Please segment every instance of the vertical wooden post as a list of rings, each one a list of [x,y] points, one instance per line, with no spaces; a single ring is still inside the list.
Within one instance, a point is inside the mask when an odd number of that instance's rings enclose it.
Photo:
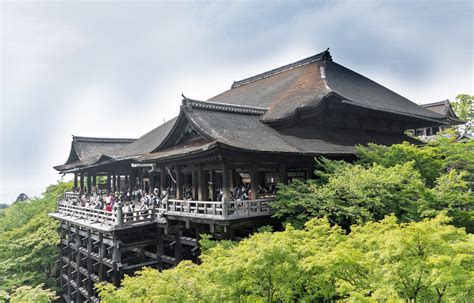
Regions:
[[[91,274],[93,269],[92,266],[92,259],[91,255],[93,247],[92,242],[92,234],[91,229],[87,229],[87,264],[88,278],[86,287],[88,294],[90,298],[93,294],[93,290],[94,282],[92,281]]]
[[[80,249],[82,245],[80,234],[80,230],[78,225],[75,226],[76,234],[76,284],[76,302],[82,302],[82,298],[81,293],[79,290],[81,287],[82,282],[80,270],[81,264],[81,254]]]
[[[125,179],[127,192],[130,188],[130,185],[129,174],[126,174]]]
[[[77,189],[78,187],[78,182],[77,173],[74,173],[74,189]]]
[[[181,261],[183,256],[181,240],[182,231],[180,230],[179,230],[175,232],[175,265],[176,265]]]
[[[144,190],[143,174],[143,169],[141,168],[139,168],[139,184],[138,184],[140,189]]]
[[[163,229],[157,226],[157,236],[156,234],[157,240],[156,248],[157,254],[157,261],[161,268],[163,268],[163,263],[161,258],[162,258],[164,252],[164,248],[163,237],[164,233]]]
[[[202,165],[200,164],[199,164],[197,169],[197,173],[198,191],[198,197],[197,197],[199,201],[205,201],[207,198],[205,192],[206,194],[207,183],[205,179],[205,176]]]
[[[166,190],[166,170],[165,166],[163,166],[161,167],[160,176],[160,196],[162,192]]]
[[[211,201],[215,201],[215,183],[214,185],[215,177],[215,173],[213,169],[209,170],[209,178],[208,187],[209,197]]]
[[[236,183],[235,176],[235,170],[233,167],[231,170],[230,168],[229,181],[230,185],[230,189],[231,191],[235,188],[236,184],[234,183]]]
[[[95,173],[92,175],[92,185],[95,189],[97,186],[97,177]]]
[[[107,174],[106,185],[106,189],[108,195],[111,191],[111,175],[109,174]]]
[[[67,258],[68,262],[67,279],[68,277],[67,286],[67,301],[70,302],[72,301],[72,295],[71,297],[72,291],[72,287],[71,283],[72,275],[72,269],[71,265],[72,257],[72,248],[70,244],[71,240],[72,242],[71,236],[72,238],[71,226],[69,222],[67,222],[67,234],[68,232],[67,239]]]
[[[195,166],[194,168],[193,166],[192,175],[192,199],[194,200],[198,199],[198,189],[199,185],[198,178],[198,173]]]
[[[287,171],[287,166],[284,164],[282,164],[279,168],[279,170],[280,182],[284,184],[288,184]]]
[[[104,281],[104,267],[105,249],[105,245],[103,239],[103,233],[100,233],[99,231],[99,281]]]
[[[258,199],[258,192],[257,194],[258,186],[258,172],[257,167],[253,165],[250,169],[251,184],[251,188],[252,200]]]
[[[115,193],[116,191],[116,176],[114,173],[112,183],[112,193]]]
[[[229,174],[230,170],[229,169],[229,165],[226,163],[222,163],[222,181],[223,193],[222,202],[223,202],[222,206],[223,216],[226,217],[228,216],[228,211],[230,198],[230,181]]]
[[[120,247],[117,235],[115,233],[113,236],[113,245],[112,259],[114,266],[114,273],[112,278],[112,282],[115,287],[119,287],[120,285],[120,268],[118,264],[119,263],[121,262],[121,254]]]
[[[81,192],[84,192],[84,173],[80,173],[80,188]]]
[[[306,180],[312,179],[314,174],[314,169],[312,164],[307,164],[307,166],[305,168]]]
[[[90,195],[92,191],[91,190],[91,176],[89,172],[87,175],[87,193]]]
[[[183,183],[181,171],[179,166],[176,166],[176,199],[181,200],[179,199],[183,199],[183,188],[182,190],[183,184],[181,183]]]

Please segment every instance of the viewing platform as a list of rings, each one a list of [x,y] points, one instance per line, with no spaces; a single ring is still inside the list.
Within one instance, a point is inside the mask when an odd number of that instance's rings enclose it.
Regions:
[[[270,202],[275,199],[272,197],[252,200],[232,201],[203,201],[189,200],[167,199],[160,200],[146,208],[140,209],[140,203],[136,202],[129,202],[127,203],[135,205],[135,210],[126,212],[123,209],[124,204],[120,202],[115,203],[113,211],[108,211],[80,205],[78,196],[74,193],[66,192],[64,198],[58,199],[56,211],[49,215],[57,219],[71,221],[77,224],[105,231],[128,228],[143,225],[154,223],[166,223],[168,219],[184,219],[188,220],[197,219],[218,222],[239,220],[258,217],[270,216],[274,213],[270,206]]]

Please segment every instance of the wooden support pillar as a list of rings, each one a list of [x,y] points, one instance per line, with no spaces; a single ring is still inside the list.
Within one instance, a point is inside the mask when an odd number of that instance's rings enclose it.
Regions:
[[[91,177],[90,173],[88,173],[87,178],[87,193],[90,195],[92,191],[91,190],[91,186],[92,182],[91,181]]]
[[[92,280],[91,275],[93,269],[92,262],[92,258],[91,256],[93,248],[92,239],[92,233],[90,229],[88,229],[87,232],[87,270],[88,272],[87,279],[88,277],[87,284],[85,287],[88,293],[89,297],[93,295],[94,283]]]
[[[141,168],[139,168],[139,183],[138,185],[140,189],[144,190],[143,174],[143,169]]]
[[[308,164],[305,168],[306,180],[312,179],[314,176],[314,169],[312,164]]]
[[[224,202],[230,201],[231,196],[230,192],[230,172],[229,165],[226,163],[222,163],[221,168],[222,166],[222,184],[223,194],[223,198],[222,198]]]
[[[121,189],[121,175],[117,175],[117,191],[119,191],[120,193]]]
[[[74,189],[77,189],[78,187],[78,182],[77,173],[74,173]]]
[[[183,256],[182,246],[181,241],[182,232],[183,231],[179,230],[175,232],[175,265],[176,265],[182,260]]]
[[[181,172],[181,170],[179,166],[176,166],[176,199],[183,199],[183,178]]]
[[[258,192],[257,194],[258,186],[258,171],[256,166],[252,166],[250,169],[251,184],[251,188],[252,200],[258,199]]]
[[[72,235],[70,222],[67,223],[67,259],[69,263],[68,265],[67,276],[68,279],[67,284],[67,302],[71,302],[72,300],[72,287],[71,283],[72,275],[72,267],[70,262],[72,261],[72,249],[70,243],[72,241],[71,237]]]
[[[99,233],[99,275],[99,281],[104,281],[105,276],[104,273],[105,269],[104,267],[105,249],[105,245],[103,239],[103,233]]]
[[[97,185],[97,177],[95,173],[92,175],[92,186],[95,188]]]
[[[215,174],[214,170],[210,170],[209,173],[208,190],[209,194],[209,198],[211,201],[215,201]]]
[[[198,177],[198,172],[195,167],[192,172],[192,199],[198,199],[198,190],[199,186]]]
[[[166,169],[163,165],[161,168],[160,175],[160,196],[162,192],[166,190]]]
[[[163,240],[164,232],[163,228],[157,227],[157,233],[156,237],[157,237],[156,247],[157,261],[161,269],[163,268],[163,264],[162,259],[161,259],[164,253],[164,242]]]
[[[80,173],[80,189],[83,193],[84,191],[84,174],[82,173]]]
[[[83,302],[82,298],[81,293],[79,290],[80,287],[82,287],[82,282],[80,270],[81,264],[81,254],[80,249],[82,246],[79,226],[75,225],[76,237],[76,269],[77,273],[76,278],[76,301],[74,302]]]
[[[197,173],[198,191],[198,199],[199,201],[203,201],[207,200],[207,194],[206,196],[207,188],[207,182],[205,178],[205,173],[204,173],[202,165],[200,164],[197,169]]]
[[[112,186],[112,192],[115,193],[116,191],[116,176],[114,173],[113,177]]]
[[[114,243],[112,254],[112,259],[114,266],[114,270],[112,280],[112,282],[115,287],[119,287],[120,285],[120,268],[118,264],[119,263],[121,262],[121,253],[119,243],[117,236],[118,235],[114,235],[113,238],[113,245]]]
[[[128,173],[125,177],[126,187],[127,191],[131,188],[130,183],[130,179]]]
[[[284,184],[288,184],[287,171],[287,166],[284,164],[282,164],[279,168],[279,170],[280,182]]]
[[[109,194],[111,190],[111,175],[109,174],[107,174],[106,184],[106,188],[107,194]]]
[[[231,192],[236,186],[235,174],[235,170],[233,167],[232,169],[230,169],[229,179],[230,187]]]

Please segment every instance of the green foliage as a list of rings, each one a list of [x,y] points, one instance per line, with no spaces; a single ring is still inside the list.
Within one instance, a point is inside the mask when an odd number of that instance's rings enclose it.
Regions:
[[[64,190],[69,188],[73,185],[69,183],[61,183],[48,187],[41,198],[36,198],[29,201],[16,202],[0,214],[0,289],[11,290],[21,286],[29,286],[34,287],[43,283],[48,287],[54,287],[54,266],[57,255],[56,245],[58,245],[57,222],[48,216],[48,212],[54,211],[57,197],[62,194]]]
[[[47,289],[43,289],[43,285],[41,284],[33,288],[29,286],[22,286],[17,288],[11,295],[11,303],[47,303],[52,302],[58,298],[53,291]]]
[[[448,219],[442,215],[428,221],[398,224],[396,218],[392,216],[379,221],[352,226],[349,236],[340,227],[330,224],[327,219],[312,219],[306,223],[304,229],[295,229],[289,226],[282,232],[271,232],[258,233],[230,247],[217,243],[202,255],[202,263],[197,265],[187,261],[181,262],[175,269],[160,271],[145,268],[135,276],[124,278],[121,289],[116,289],[110,284],[99,284],[101,302],[109,303],[116,302],[336,302],[468,302],[474,291],[474,238],[462,230],[446,224]]]
[[[473,121],[473,111],[472,109],[474,101],[474,96],[467,94],[461,94],[457,96],[456,95],[456,100],[455,102],[451,102],[451,105],[454,111],[461,120],[468,121]]]
[[[306,182],[295,180],[287,186],[280,186],[277,198],[273,205],[276,210],[275,216],[299,228],[303,226],[305,222],[314,217],[327,217],[332,224],[338,224],[347,230],[354,223],[383,219],[385,215],[393,214],[405,221],[418,218],[416,202],[424,197],[424,185],[419,174],[414,168],[413,161],[402,165],[396,165],[392,167],[386,167],[376,164],[367,167],[360,165],[351,165],[347,164],[329,177],[326,184],[318,185],[314,180]]]

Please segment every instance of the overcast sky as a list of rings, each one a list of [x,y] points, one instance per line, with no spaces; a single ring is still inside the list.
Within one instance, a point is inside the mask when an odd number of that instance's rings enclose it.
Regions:
[[[61,178],[52,166],[64,163],[68,156],[72,134],[86,136],[137,137],[178,114],[182,93],[194,99],[207,99],[229,88],[233,81],[313,55],[330,47],[334,61],[369,77],[417,103],[424,103],[454,98],[459,93],[474,93],[473,42],[473,1],[405,1],[337,1],[181,2],[177,3],[154,1],[135,2],[83,1],[26,2],[16,1],[1,3],[1,39],[0,202],[12,202],[22,191],[31,196],[40,194],[46,186]]]

